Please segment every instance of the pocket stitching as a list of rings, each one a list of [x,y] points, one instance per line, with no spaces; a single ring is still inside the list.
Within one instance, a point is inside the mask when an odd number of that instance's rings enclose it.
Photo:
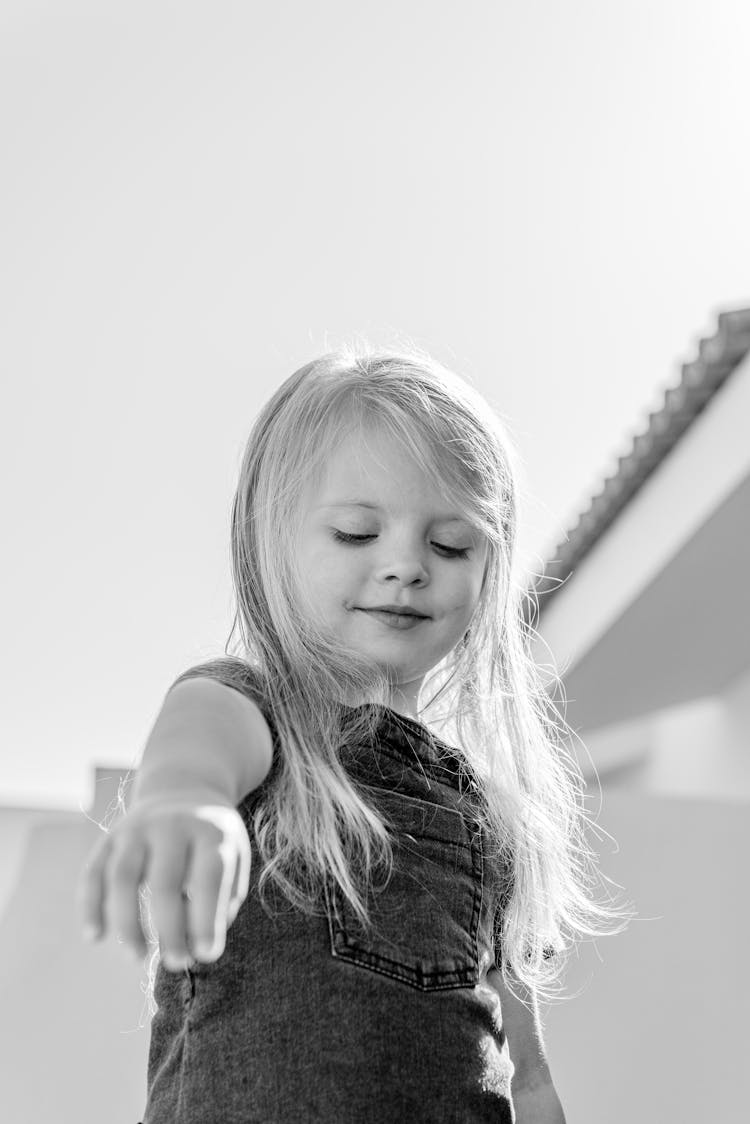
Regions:
[[[397,961],[379,952],[371,952],[367,955],[381,963],[371,963],[360,956],[369,951],[357,947],[358,942],[348,936],[343,921],[344,898],[339,886],[335,888],[335,898],[341,920],[338,920],[328,904],[328,920],[330,951],[334,958],[395,979],[421,991],[438,990],[475,986],[478,979],[479,960],[478,941],[479,923],[484,896],[484,863],[481,845],[476,842],[480,837],[476,830],[472,835],[466,820],[460,811],[440,805],[433,805],[458,816],[469,841],[446,840],[437,836],[420,833],[418,838],[430,838],[441,843],[469,848],[473,879],[471,916],[467,933],[471,949],[469,966],[451,971],[423,972]],[[391,965],[400,970],[394,971],[383,965]],[[419,803],[416,798],[406,798]],[[337,948],[337,938],[342,947]]]

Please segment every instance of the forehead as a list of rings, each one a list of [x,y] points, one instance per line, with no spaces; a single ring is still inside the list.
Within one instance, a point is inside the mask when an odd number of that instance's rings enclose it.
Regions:
[[[386,434],[378,434],[378,440],[366,439],[360,434],[350,436],[328,457],[319,476],[313,499],[315,510],[358,510],[392,513],[407,511],[428,512],[432,518],[444,522],[470,523],[460,510],[451,510],[439,482],[435,480],[435,471],[427,472],[408,451]]]
[[[329,502],[317,505],[316,510],[324,510],[361,509],[372,510],[379,514],[389,509],[368,500],[357,498],[335,498]],[[469,525],[469,520],[458,513],[445,510],[432,512],[432,518],[441,522],[455,522]]]

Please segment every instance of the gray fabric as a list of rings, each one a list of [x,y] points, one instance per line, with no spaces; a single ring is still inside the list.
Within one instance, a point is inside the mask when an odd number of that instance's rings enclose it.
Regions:
[[[267,891],[268,911],[262,907],[257,891],[260,861],[251,830],[251,810],[263,787],[238,806],[251,834],[253,857],[250,892],[227,936],[226,950],[218,962],[173,974],[159,967],[154,990],[158,1011],[152,1020],[144,1124],[269,1124],[316,1121],[338,1124],[385,1124],[392,1121],[512,1124],[515,1118],[509,1089],[513,1068],[501,1021],[499,996],[482,981],[494,962],[493,933],[502,879],[488,864],[473,812],[475,793],[458,766],[457,752],[431,736],[421,725],[384,708],[375,746],[342,745],[342,761],[368,797],[396,828],[395,870],[386,888],[370,897],[375,932],[365,933],[339,895],[323,894],[317,915],[304,915],[273,889]]]

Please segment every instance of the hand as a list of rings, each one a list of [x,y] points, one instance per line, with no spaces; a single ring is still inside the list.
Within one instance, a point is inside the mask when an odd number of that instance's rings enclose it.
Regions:
[[[150,908],[165,968],[180,972],[192,958],[212,963],[225,952],[226,935],[248,893],[251,859],[250,841],[243,821],[236,808],[215,802],[214,795],[177,793],[139,802],[95,846],[78,880],[77,897],[85,934],[95,939],[106,934],[108,916],[110,928],[142,958],[148,945],[140,923],[139,885],[147,881],[151,891]]]

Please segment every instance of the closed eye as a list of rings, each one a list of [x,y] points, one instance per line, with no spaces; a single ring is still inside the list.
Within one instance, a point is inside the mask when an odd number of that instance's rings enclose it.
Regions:
[[[332,536],[338,541],[350,543],[363,543],[377,536],[371,535],[355,535],[335,530]],[[469,548],[453,548],[436,543],[432,543],[436,548],[446,552],[449,557],[466,558],[469,552]]]

